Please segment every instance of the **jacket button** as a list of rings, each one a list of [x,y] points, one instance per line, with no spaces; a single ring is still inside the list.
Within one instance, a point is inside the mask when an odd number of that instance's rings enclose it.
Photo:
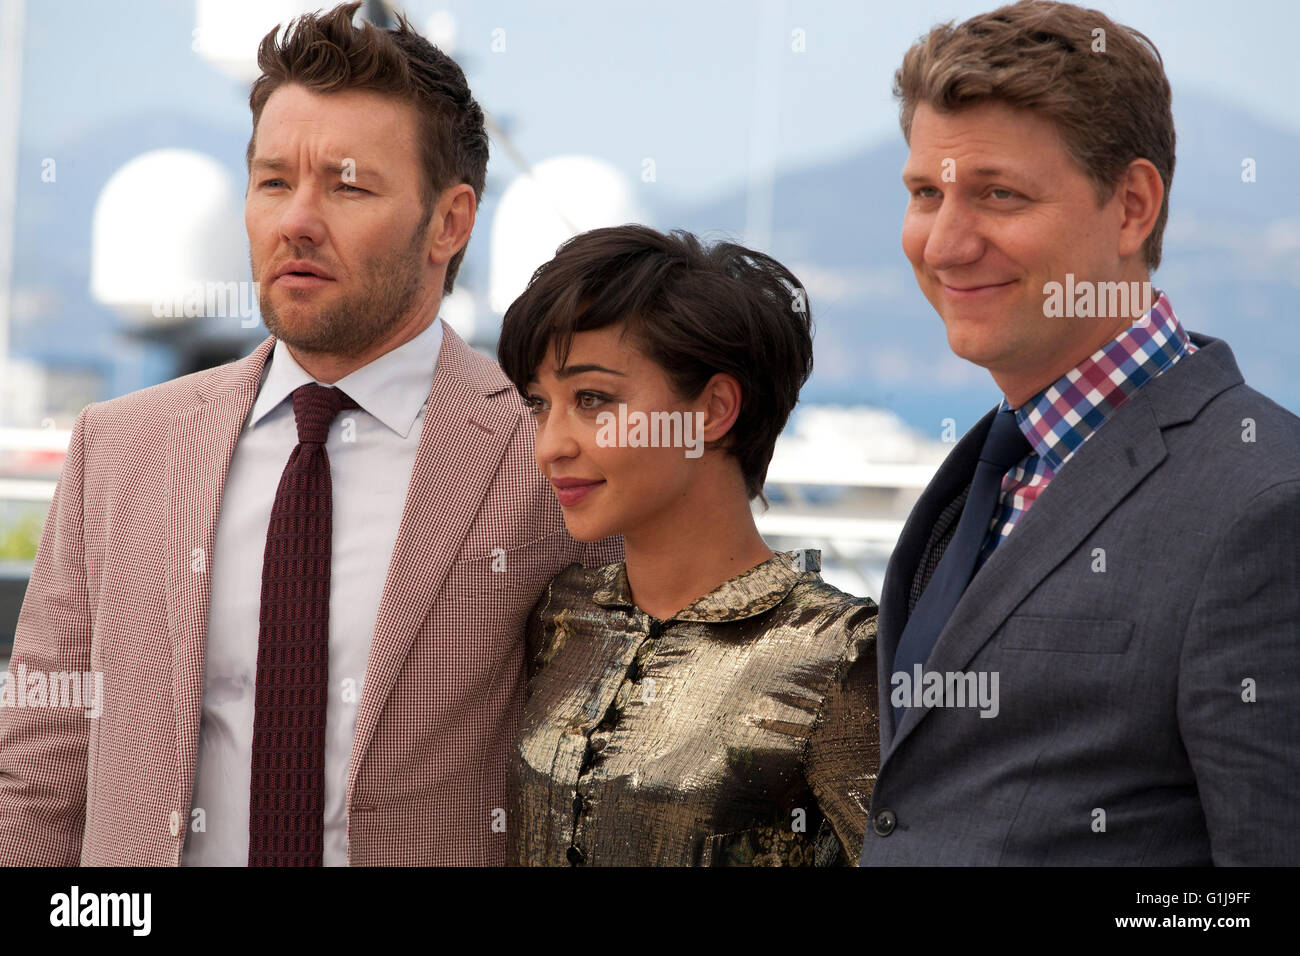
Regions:
[[[169,817],[169,831],[171,836],[175,837],[179,836],[180,828],[180,814],[176,811],[172,811]]]
[[[570,846],[567,851],[567,858],[572,865],[581,865],[585,862],[586,856],[582,849],[576,846]]]
[[[875,833],[880,836],[888,836],[895,828],[897,821],[894,812],[888,809],[883,809],[875,815],[873,822],[873,828]]]

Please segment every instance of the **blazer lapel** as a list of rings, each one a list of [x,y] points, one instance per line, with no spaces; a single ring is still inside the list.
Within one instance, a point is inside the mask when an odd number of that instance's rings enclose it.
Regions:
[[[1194,418],[1212,397],[1243,380],[1226,342],[1194,334],[1193,342],[1202,349],[1144,386],[1083,444],[986,562],[963,595],[933,649],[925,670],[941,672],[962,671],[1017,607],[1167,455],[1161,429]],[[914,573],[936,512],[970,480],[975,460],[994,412],[990,412],[963,440],[940,471],[947,473],[934,480],[946,490],[929,504],[928,523],[916,528],[915,556],[906,560]],[[912,574],[899,575],[900,581],[889,591],[891,642],[887,659],[880,664],[882,708],[888,701],[893,655],[905,620],[907,592]],[[886,746],[887,758],[928,714],[928,708],[910,708]],[[978,432],[979,444],[959,458],[957,451]],[[883,597],[881,634],[885,626]]]
[[[402,519],[379,607],[360,702],[347,784],[349,800],[379,719],[422,622],[426,619],[522,417],[521,409],[508,402],[486,399],[512,387],[500,369],[478,356],[446,323]]]
[[[941,513],[970,482],[981,447],[997,409],[993,409],[964,435],[949,454],[917,501],[907,519],[887,566],[879,608],[877,635],[880,726],[882,753],[887,751],[894,733],[892,711],[888,699],[894,657],[908,618],[908,599],[913,580],[923,559],[932,530]]]
[[[203,695],[203,677],[210,598],[212,556],[224,485],[231,458],[260,386],[261,374],[276,340],[269,336],[247,357],[202,379],[198,387],[199,404],[173,419],[166,437],[167,459],[165,512],[167,568],[165,585],[168,627],[172,645],[173,693],[181,800],[188,800],[193,788]]]

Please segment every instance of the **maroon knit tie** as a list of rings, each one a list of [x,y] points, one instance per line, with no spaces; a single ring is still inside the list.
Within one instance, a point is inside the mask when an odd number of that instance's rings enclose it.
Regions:
[[[326,706],[328,695],[328,632],[332,535],[330,467],[325,445],[330,425],[341,409],[360,407],[337,388],[311,383],[297,388],[292,395],[299,440],[285,467],[274,499],[264,553],[252,753],[248,864],[252,866],[320,866],[323,862],[323,832]]]

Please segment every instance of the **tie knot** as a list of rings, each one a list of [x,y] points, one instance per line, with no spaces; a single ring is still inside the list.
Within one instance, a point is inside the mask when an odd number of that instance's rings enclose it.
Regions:
[[[990,463],[1005,471],[1032,452],[1032,448],[1020,429],[1013,409],[1006,409],[996,414],[981,451],[980,460]]]
[[[299,442],[324,445],[332,422],[340,410],[360,408],[356,402],[339,389],[314,383],[309,383],[296,388],[292,394]]]

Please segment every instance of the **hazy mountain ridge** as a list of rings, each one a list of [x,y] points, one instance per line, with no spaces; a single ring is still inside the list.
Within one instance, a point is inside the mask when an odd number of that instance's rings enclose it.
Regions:
[[[938,431],[940,418],[951,416],[967,426],[1000,398],[988,374],[950,354],[940,321],[921,294],[898,241],[907,196],[899,177],[908,152],[900,134],[897,140],[818,167],[784,172],[776,177],[770,252],[806,281],[817,330],[817,368],[804,400],[886,404],[923,431]],[[1182,322],[1188,329],[1228,340],[1249,383],[1292,410],[1300,410],[1300,344],[1290,330],[1291,304],[1300,286],[1300,193],[1294,188],[1300,168],[1300,136],[1271,126],[1248,113],[1193,93],[1175,100],[1178,147],[1162,263],[1152,282],[1168,293]],[[662,209],[661,224],[740,238],[745,226],[746,195],[740,190],[707,204]],[[1242,182],[1242,159],[1255,160],[1257,181]]]
[[[906,195],[899,179],[907,148],[899,139],[823,165],[780,173],[775,178],[772,252],[806,281],[817,328],[817,368],[804,400],[891,407],[916,428],[935,434],[946,416],[965,428],[1000,398],[988,374],[950,354],[940,322],[920,293],[898,243]],[[1163,264],[1155,276],[1188,328],[1229,340],[1248,382],[1292,410],[1300,410],[1300,345],[1287,322],[1300,280],[1300,196],[1296,189],[1300,137],[1210,99],[1187,94],[1176,99],[1179,145]],[[155,115],[99,128],[52,151],[58,171],[56,183],[41,182],[42,160],[52,153],[38,144],[21,144],[14,271],[13,354],[50,364],[97,369],[105,376],[105,397],[152,384],[166,356],[141,365],[116,361],[118,318],[90,297],[90,219],[96,198],[114,169],[146,150],[169,147],[192,148],[216,157],[241,184],[247,129],[210,125],[192,117]],[[651,207],[657,227],[685,227],[713,237],[743,233],[746,197],[739,189],[705,205]],[[486,277],[486,234],[473,243],[463,276],[470,282]],[[1257,182],[1241,182],[1242,158],[1256,160]],[[490,189],[509,164],[495,154]],[[481,210],[480,229],[491,222],[491,198]]]

